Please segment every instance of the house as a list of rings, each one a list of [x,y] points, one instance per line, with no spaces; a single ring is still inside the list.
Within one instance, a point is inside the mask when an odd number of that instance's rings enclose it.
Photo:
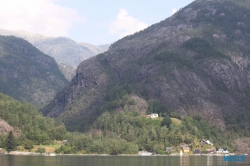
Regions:
[[[181,149],[183,152],[184,153],[189,153],[190,151],[190,147],[189,149],[188,145],[184,144],[185,145],[181,145]]]
[[[213,146],[213,143],[212,143],[208,140],[205,142],[209,145]]]
[[[186,144],[184,144],[179,147],[183,148],[187,148],[189,146]]]
[[[202,139],[201,142],[202,143],[207,144],[213,146],[213,142],[212,144],[209,140]]]
[[[218,154],[229,154],[229,152],[227,148],[220,148],[215,152]]]
[[[166,151],[171,152],[173,152],[173,148],[171,147],[166,147]]]
[[[154,118],[158,118],[158,114],[156,113],[154,113],[149,116],[153,119]]]

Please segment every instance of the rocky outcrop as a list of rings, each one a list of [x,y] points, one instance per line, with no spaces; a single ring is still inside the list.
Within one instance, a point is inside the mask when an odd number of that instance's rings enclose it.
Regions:
[[[14,128],[11,126],[5,121],[1,119],[0,120],[0,134],[7,135],[10,131],[14,131]]]

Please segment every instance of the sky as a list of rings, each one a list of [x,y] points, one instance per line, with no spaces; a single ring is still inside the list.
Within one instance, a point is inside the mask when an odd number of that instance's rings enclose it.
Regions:
[[[169,17],[181,8],[186,6],[194,0],[158,0],[154,1],[146,0],[127,0],[123,1],[113,0],[38,0],[0,0],[0,29],[13,30],[22,30],[31,33],[38,34],[50,37],[59,37],[59,36],[71,38],[77,42],[84,42],[96,45],[106,44],[110,44],[127,35],[129,35],[146,28],[151,25],[159,22]]]

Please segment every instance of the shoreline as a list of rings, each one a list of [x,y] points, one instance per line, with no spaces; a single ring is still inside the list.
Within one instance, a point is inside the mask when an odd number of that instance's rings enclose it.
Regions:
[[[187,154],[181,155],[177,153],[173,153],[169,155],[165,155],[155,154],[149,155],[131,154],[121,154],[117,155],[101,154],[64,154],[48,153],[44,153],[28,152],[16,151],[12,151],[9,153],[4,153],[0,154],[1,155],[8,155],[31,156],[128,156],[135,157],[140,156],[144,157],[148,156],[152,157],[157,156],[167,156],[174,157],[178,156],[182,157],[193,156],[213,156],[211,157],[218,156],[223,156],[240,155],[246,155],[244,154],[237,154],[233,153],[227,154]]]

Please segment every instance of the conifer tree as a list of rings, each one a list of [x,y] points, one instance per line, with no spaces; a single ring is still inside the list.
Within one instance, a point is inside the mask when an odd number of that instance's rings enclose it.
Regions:
[[[6,139],[6,148],[8,152],[15,150],[16,150],[16,141],[12,131],[10,131],[7,138]]]

